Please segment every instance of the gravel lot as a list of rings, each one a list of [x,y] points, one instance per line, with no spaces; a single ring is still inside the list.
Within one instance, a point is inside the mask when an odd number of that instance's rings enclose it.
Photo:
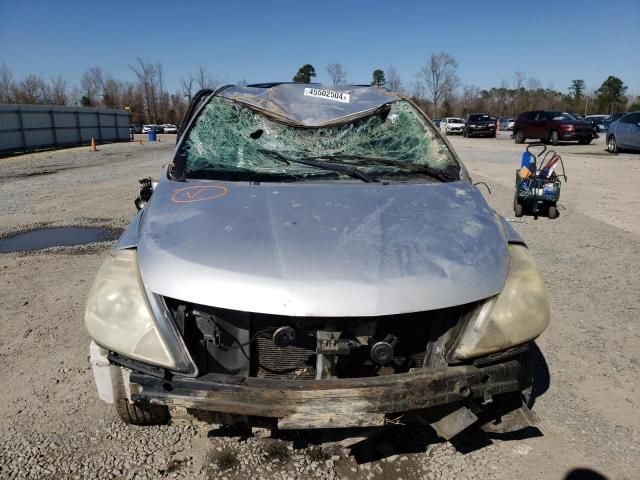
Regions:
[[[97,269],[114,241],[22,254],[0,254],[0,363],[3,368],[0,395],[0,478],[63,479],[203,478],[320,479],[363,478],[405,479],[416,478],[562,478],[585,467],[611,478],[640,478],[640,327],[637,322],[640,312],[640,198],[636,186],[640,179],[640,154],[608,155],[602,139],[590,146],[562,145],[556,149],[563,155],[570,179],[563,189],[559,219],[512,219],[513,177],[522,149],[503,133],[498,139],[450,138],[476,181],[485,181],[493,193],[485,195],[493,208],[509,219],[527,240],[544,273],[552,298],[552,324],[539,341],[534,409],[542,419],[541,428],[505,436],[466,432],[452,444],[440,442],[428,428],[396,426],[362,443],[349,453],[336,447],[327,435],[298,434],[273,439],[267,431],[256,430],[254,435],[181,419],[169,426],[145,428],[122,425],[111,408],[98,400],[87,362],[88,336],[83,327],[84,300]],[[169,159],[174,138],[166,134],[159,143],[101,145],[98,153],[89,153],[87,147],[0,159],[0,237],[44,226],[99,226],[119,233],[133,217],[138,178],[157,175]]]

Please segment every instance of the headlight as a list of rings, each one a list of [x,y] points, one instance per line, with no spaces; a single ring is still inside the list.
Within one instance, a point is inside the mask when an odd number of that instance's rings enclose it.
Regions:
[[[85,314],[85,325],[91,337],[102,347],[131,358],[170,369],[177,369],[178,355],[161,334],[157,321],[147,298],[138,267],[136,250],[119,250],[111,253],[100,268],[89,294]]]
[[[543,279],[529,251],[522,245],[510,245],[510,260],[508,276],[504,287],[501,293],[483,303],[470,315],[453,348],[452,358],[462,360],[487,355],[523,344],[538,337],[546,328],[550,320],[550,310],[549,301]]]

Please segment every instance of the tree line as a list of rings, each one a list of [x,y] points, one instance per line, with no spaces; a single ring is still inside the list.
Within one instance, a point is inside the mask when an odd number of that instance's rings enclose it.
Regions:
[[[410,97],[433,118],[448,116],[462,116],[470,112],[488,112],[497,116],[515,116],[522,111],[536,109],[559,110],[582,114],[613,114],[621,111],[640,110],[640,97],[627,94],[627,89],[622,80],[614,76],[607,77],[599,87],[590,89],[582,79],[574,79],[565,91],[556,90],[550,86],[544,87],[536,77],[527,78],[524,72],[515,72],[510,81],[503,80],[500,86],[484,90],[472,84],[462,84],[457,72],[458,62],[445,51],[431,55],[419,69],[412,81],[404,83],[393,66],[374,69],[368,84],[403,93]],[[166,86],[163,65],[159,62],[153,62],[139,58],[128,66],[135,80],[119,80],[106,70],[98,66],[92,66],[85,71],[77,84],[71,84],[60,75],[48,78],[35,74],[29,74],[18,80],[6,64],[0,65],[0,103],[39,104],[129,109],[134,123],[179,123],[194,94],[201,88],[217,88],[222,82],[202,64],[193,72],[181,77],[179,88],[172,92]],[[340,63],[333,63],[324,67],[333,86],[348,84],[348,73]],[[317,75],[313,64],[304,64],[291,79],[297,82],[310,83]]]
[[[193,95],[201,88],[216,88],[221,82],[203,66],[199,65],[195,72],[181,78],[179,88],[172,92],[166,88],[163,65],[159,62],[151,62],[137,57],[136,62],[128,66],[136,79],[132,81],[124,81],[114,78],[112,74],[98,66],[89,67],[82,75],[78,84],[69,84],[61,75],[48,79],[40,75],[30,74],[21,79],[16,79],[7,64],[0,65],[0,103],[59,105],[120,109],[126,109],[130,111],[133,123],[179,123],[183,116]]]
[[[378,68],[373,70],[370,84],[406,94],[433,118],[452,116],[463,116],[471,112],[487,112],[497,116],[513,117],[526,110],[559,110],[581,115],[598,114],[613,114],[625,111],[640,110],[640,97],[626,94],[628,88],[619,77],[608,76],[597,89],[588,90],[585,81],[581,79],[573,80],[565,92],[556,90],[550,86],[545,88],[536,77],[527,78],[524,72],[514,72],[511,83],[503,79],[500,86],[484,90],[472,84],[462,84],[457,73],[458,64],[452,56],[445,52],[436,53],[432,54],[416,74],[416,79],[407,85],[403,84],[397,72],[393,66],[388,67],[386,71]],[[333,86],[348,84],[347,73],[340,63],[326,65],[326,70]],[[315,69],[311,64],[306,64],[298,70],[292,81],[309,83],[316,76]]]

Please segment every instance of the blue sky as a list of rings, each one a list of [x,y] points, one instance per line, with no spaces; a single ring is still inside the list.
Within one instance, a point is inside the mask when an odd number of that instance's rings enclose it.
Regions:
[[[160,1],[59,1],[0,0],[0,63],[5,62],[18,78],[32,72],[50,77],[60,74],[75,84],[86,69],[97,64],[117,78],[134,80],[129,67],[138,56],[163,63],[167,85],[171,91],[178,88],[180,78],[195,70],[199,62],[224,82],[290,80],[300,66],[310,62],[318,73],[317,81],[329,81],[325,68],[328,63],[341,63],[352,83],[370,82],[373,69],[394,66],[406,87],[415,81],[417,72],[431,54],[445,50],[458,61],[460,82],[484,88],[499,86],[503,79],[512,86],[515,70],[538,79],[542,86],[566,91],[572,79],[583,78],[589,90],[597,88],[609,75],[619,76],[629,87],[628,93],[640,94],[640,0],[577,1],[563,0],[497,1],[366,1],[264,1],[220,2]]]

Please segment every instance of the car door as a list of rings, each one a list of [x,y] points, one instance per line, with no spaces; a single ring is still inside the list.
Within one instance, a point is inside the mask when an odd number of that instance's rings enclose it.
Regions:
[[[623,148],[640,148],[640,112],[636,112],[625,116],[620,121],[620,127],[618,130],[618,145]]]
[[[535,138],[538,138],[542,140],[548,139],[549,135],[549,130],[551,118],[546,112],[542,111],[538,111],[536,114],[536,118],[534,122],[535,135],[531,135]]]

